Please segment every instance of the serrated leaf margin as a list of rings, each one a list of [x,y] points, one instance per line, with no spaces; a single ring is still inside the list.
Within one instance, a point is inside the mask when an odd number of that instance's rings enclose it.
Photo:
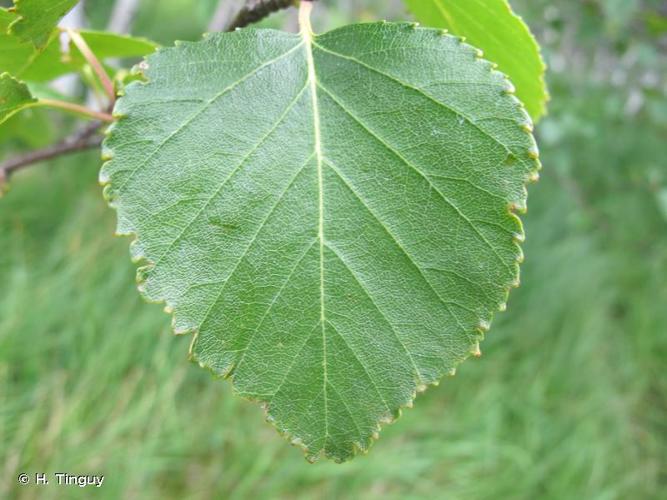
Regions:
[[[223,374],[216,372],[213,367],[198,360],[192,349],[197,339],[198,332],[195,328],[179,329],[175,326],[177,313],[173,304],[163,297],[157,299],[148,297],[143,286],[145,278],[142,272],[153,264],[140,250],[139,236],[134,228],[121,232],[116,229],[114,236],[131,236],[130,251],[132,262],[142,266],[137,268],[137,288],[145,302],[164,305],[163,311],[171,316],[172,331],[176,335],[192,334],[188,359],[208,371],[216,378],[228,379],[234,370],[230,370]],[[384,425],[393,423],[401,417],[404,409],[412,408],[417,395],[423,392],[430,386],[438,386],[443,375],[454,376],[458,366],[471,356],[479,357],[481,353],[479,345],[490,328],[492,322],[479,318],[478,327],[472,332],[479,340],[469,352],[454,362],[453,368],[447,373],[443,373],[440,378],[429,383],[418,385],[407,402],[397,407],[391,418],[379,420],[374,431],[366,443],[354,443],[350,459],[360,454],[366,454],[377,440]],[[524,240],[523,224],[519,215],[525,213],[527,209],[523,202],[527,199],[527,185],[538,181],[541,168],[537,146],[533,149],[527,152],[524,159],[532,162],[532,167],[524,178],[522,204],[508,203],[507,208],[508,214],[517,222],[520,232],[513,240],[516,250],[517,258],[513,265],[515,272],[515,279],[511,282],[502,285],[504,296],[497,310],[501,312],[505,310],[511,289],[520,286],[520,265],[523,261],[523,253],[521,245]],[[485,65],[488,71],[501,76],[506,83],[504,94],[512,99],[515,106],[522,111],[526,121],[522,124],[517,124],[523,132],[532,137],[533,127],[532,120],[524,105],[514,94],[514,87],[507,75],[497,70],[497,65],[483,58],[482,51],[465,42],[465,38],[449,34],[446,30],[422,27],[417,23],[395,23],[408,25],[415,29],[428,30],[456,40],[459,44],[469,48],[474,55],[474,63]],[[313,454],[302,440],[277,424],[269,414],[266,402],[254,397],[239,393],[232,381],[232,391],[235,396],[260,404],[265,414],[265,420],[273,426],[281,436],[291,444],[302,449],[306,459],[313,464],[326,454],[323,449],[317,454]],[[104,165],[115,157],[113,150],[107,146],[107,139],[112,136],[117,123],[124,119],[125,115],[114,112],[113,116],[117,120],[104,131],[106,138],[102,145],[102,159],[104,163],[100,172],[99,182],[103,189],[103,196],[111,208],[118,211],[118,207],[109,196],[110,179],[104,176]],[[173,51],[184,45],[196,43],[176,40],[173,47],[161,47],[136,66],[132,71],[143,75],[143,80],[130,83],[129,85],[150,85],[150,81],[141,70],[149,66],[152,58],[165,51]],[[328,456],[338,463],[345,461],[337,458]],[[222,36],[233,36],[239,29]],[[119,101],[123,98],[124,92],[120,92]],[[203,39],[213,35],[204,33]],[[258,30],[251,27],[242,30]]]

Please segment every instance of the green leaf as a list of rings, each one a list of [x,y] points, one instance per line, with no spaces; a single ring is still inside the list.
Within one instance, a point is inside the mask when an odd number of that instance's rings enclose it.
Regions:
[[[471,44],[483,50],[485,58],[498,64],[498,69],[508,75],[516,88],[516,95],[523,103],[534,121],[538,121],[545,112],[548,95],[544,77],[546,67],[540,55],[539,45],[522,19],[513,12],[507,0],[405,0],[417,20],[426,25],[448,29],[453,34],[464,37]]]
[[[61,60],[61,56],[58,41],[50,44],[42,51],[38,51],[32,44],[24,42],[12,35],[0,35],[0,71],[6,71],[18,77],[35,81],[47,81],[71,71]]]
[[[14,6],[13,10],[19,17],[9,26],[10,33],[15,35],[23,41],[32,43],[36,48],[43,48],[50,40],[53,30],[61,19],[78,3],[78,0],[14,0]]]
[[[0,124],[0,145],[5,146],[7,142],[14,141],[24,148],[30,148],[34,149],[44,147],[54,142],[57,138],[57,134],[56,125],[46,109],[37,107],[28,109],[19,113],[15,114],[3,123]]]
[[[159,46],[157,43],[142,37],[135,37],[106,32],[87,30],[80,30],[81,35],[96,56],[100,59],[141,57],[149,54],[155,51]],[[77,50],[73,56],[81,58],[83,61],[83,57]],[[76,49],[76,47],[72,45],[72,48]]]
[[[68,53],[62,53],[60,40],[54,36],[44,49],[38,51],[32,44],[23,42],[13,35],[0,35],[0,70],[7,71],[13,75],[30,81],[41,82],[48,81],[68,73],[79,71],[86,64],[86,60],[73,43],[68,43]],[[80,34],[99,59],[139,57],[152,53],[159,46],[147,39],[81,29]]]
[[[9,28],[9,26],[17,17],[15,13],[8,10],[4,8],[0,8],[0,34],[6,34]]]
[[[517,286],[523,229],[513,210],[525,208],[525,182],[535,178],[539,164],[529,118],[516,98],[507,92],[507,80],[456,38],[405,24],[378,23],[350,26],[316,37],[253,29],[212,35],[204,40],[158,51],[145,61],[147,83],[130,84],[114,110],[119,119],[111,128],[103,150],[108,160],[100,174],[106,197],[118,213],[117,233],[137,235],[131,247],[134,260],[145,263],[137,272],[141,292],[151,301],[166,301],[176,333],[194,333],[190,356],[219,376],[230,377],[237,393],[263,403],[269,419],[313,460],[322,453],[340,462],[369,447],[381,423],[393,421],[421,390],[448,374],[477,347],[496,310],[505,306],[509,287]]]
[[[36,103],[37,99],[33,97],[26,84],[17,80],[7,73],[2,73],[0,76],[0,123],[2,123],[14,114],[23,109]]]

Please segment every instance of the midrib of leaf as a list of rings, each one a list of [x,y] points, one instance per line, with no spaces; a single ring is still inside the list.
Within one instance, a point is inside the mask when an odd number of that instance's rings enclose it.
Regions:
[[[318,228],[320,271],[320,324],[322,336],[323,396],[324,428],[325,432],[323,448],[326,448],[327,440],[329,436],[328,423],[328,402],[327,387],[328,383],[327,366],[326,331],[325,298],[324,275],[324,250],[325,246],[324,235],[324,191],[322,165],[323,161],[321,138],[321,130],[319,106],[317,92],[317,81],[312,48],[314,35],[310,21],[311,2],[302,2],[299,19],[301,28],[301,35],[304,41],[308,74],[308,84],[310,89],[314,132],[314,145],[317,169],[318,187]]]

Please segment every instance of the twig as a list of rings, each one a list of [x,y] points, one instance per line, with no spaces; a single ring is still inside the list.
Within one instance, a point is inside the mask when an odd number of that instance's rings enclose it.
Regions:
[[[103,138],[97,134],[98,130],[104,124],[100,122],[91,122],[57,144],[12,158],[0,164],[0,183],[15,172],[25,167],[41,161],[51,159],[66,154],[93,148],[100,146]]]
[[[230,31],[247,26],[260,20],[266,17],[272,13],[289,7],[295,5],[295,0],[247,0],[247,2],[228,26],[225,31]]]

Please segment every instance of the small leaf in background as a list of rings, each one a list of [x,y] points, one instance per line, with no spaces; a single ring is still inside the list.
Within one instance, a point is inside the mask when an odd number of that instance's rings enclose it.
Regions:
[[[62,56],[57,38],[47,45],[44,50],[38,51],[30,42],[22,42],[17,36],[0,34],[0,71],[5,71],[19,78],[34,81],[47,81],[74,70],[61,60]]]
[[[541,56],[538,44],[523,20],[513,12],[507,0],[405,0],[410,10],[418,21],[424,25],[445,28],[455,35],[465,37],[466,41],[484,52],[484,58],[498,64],[498,69],[507,75],[515,86],[517,97],[522,101],[533,120],[537,122],[541,116],[545,114],[548,93],[544,79],[545,65]]]
[[[13,115],[8,119],[0,124],[0,145],[4,146],[10,141],[15,141],[21,146],[32,148],[39,148],[44,147],[53,142],[57,139],[57,124],[54,123],[47,109],[35,107],[27,109]]]
[[[85,41],[96,56],[101,59],[114,58],[123,58],[140,57],[145,56],[155,51],[159,46],[158,44],[145,38],[123,35],[107,32],[87,30],[80,30],[80,34]],[[75,46],[71,46],[76,52],[76,56],[83,59]]]
[[[4,34],[3,23],[6,27],[13,13],[0,9],[0,71],[5,71],[19,78],[36,82],[46,82],[68,73],[79,71],[87,62],[73,43],[68,44],[69,53],[62,53],[60,39],[53,35],[47,45],[41,50],[36,49],[30,42],[24,42],[14,35]],[[105,32],[86,30],[81,30],[80,34],[99,59],[142,57],[153,52],[158,45],[147,39]]]
[[[103,146],[107,161],[100,175],[108,201],[118,211],[117,233],[137,236],[131,247],[134,260],[143,262],[137,277],[145,298],[166,302],[176,333],[194,333],[190,355],[204,367],[232,380],[237,393],[264,403],[270,421],[313,459],[323,454],[340,462],[368,449],[383,423],[393,421],[426,385],[435,383],[477,349],[495,311],[505,307],[509,288],[518,284],[523,228],[515,212],[526,208],[525,182],[535,179],[539,163],[528,116],[508,90],[509,81],[476,55],[476,49],[438,31],[405,24],[378,23],[348,26],[320,36],[251,29],[213,35],[197,43],[184,42],[147,58],[146,83],[129,85],[114,111],[119,116]]]
[[[61,18],[65,16],[78,2],[78,0],[14,0],[14,6],[12,10],[18,15],[18,19],[12,22],[9,28],[10,33],[15,35],[22,40],[31,43],[38,49],[45,47],[51,37],[53,30],[57,25]]]
[[[0,74],[0,124],[17,112],[35,103],[37,100],[31,93],[26,84],[17,80],[7,73]]]

